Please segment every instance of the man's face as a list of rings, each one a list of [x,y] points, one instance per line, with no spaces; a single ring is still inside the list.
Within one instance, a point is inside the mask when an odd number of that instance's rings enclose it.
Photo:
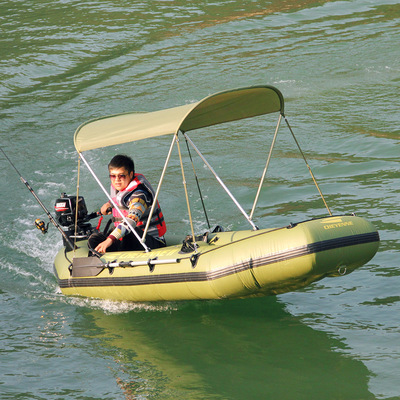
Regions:
[[[128,173],[128,171],[124,168],[110,168],[109,170],[109,174],[111,181],[112,184],[116,190],[121,191],[125,189],[129,184],[131,181],[133,177],[133,172]]]

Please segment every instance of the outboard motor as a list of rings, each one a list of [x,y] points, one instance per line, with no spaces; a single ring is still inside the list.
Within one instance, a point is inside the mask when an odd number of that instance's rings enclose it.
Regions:
[[[55,218],[59,225],[62,226],[64,231],[68,238],[79,240],[87,239],[94,230],[94,229],[88,220],[93,217],[93,215],[89,215],[86,206],[84,198],[81,195],[76,202],[77,196],[70,196],[65,193],[62,193],[55,203]],[[75,219],[77,216],[77,223],[75,228]],[[64,238],[64,246],[66,244]]]

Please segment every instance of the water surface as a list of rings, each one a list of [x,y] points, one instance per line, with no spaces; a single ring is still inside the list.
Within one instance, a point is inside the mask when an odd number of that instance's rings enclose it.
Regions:
[[[400,6],[395,0],[244,2],[122,1],[118,2],[36,1],[5,1],[0,4],[3,36],[0,43],[1,145],[50,210],[61,192],[75,193],[77,158],[73,145],[73,132],[83,121],[109,114],[130,111],[151,111],[196,101],[212,93],[241,86],[269,84],[279,87],[286,99],[286,113],[334,214],[355,212],[376,224],[383,240],[377,257],[355,272],[340,278],[322,280],[301,291],[268,298],[234,301],[192,302],[157,304],[124,304],[62,297],[52,273],[52,261],[62,242],[54,227],[46,237],[34,228],[33,221],[45,214],[2,156],[0,174],[0,311],[0,388],[3,399],[260,399],[392,399],[400,397],[398,381],[399,359],[399,215],[400,193],[399,164],[399,36]],[[250,207],[273,133],[270,129],[276,120],[257,119],[209,129],[198,144],[246,209]],[[287,130],[282,128],[256,215],[260,227],[278,226],[327,213]],[[119,150],[133,154],[138,169],[156,182],[170,139],[160,138],[152,141],[88,152],[87,158],[106,184],[106,163]],[[199,175],[210,206],[211,221],[232,228],[247,228],[222,192],[215,191],[205,170],[199,165]],[[178,167],[172,165],[161,200],[170,231],[184,229],[184,202],[176,189]],[[90,210],[98,208],[105,200],[87,171],[82,167],[81,189]],[[195,227],[202,231],[201,211],[196,202]]]

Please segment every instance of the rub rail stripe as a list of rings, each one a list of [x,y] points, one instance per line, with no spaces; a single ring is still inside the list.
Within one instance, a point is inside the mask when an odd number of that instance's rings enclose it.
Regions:
[[[154,275],[131,277],[81,278],[59,279],[59,288],[84,287],[132,286],[144,285],[188,282],[197,282],[220,279],[233,274],[251,269],[258,268],[262,266],[276,263],[324,251],[347,247],[362,244],[376,242],[380,240],[378,232],[370,232],[370,233],[355,235],[339,238],[326,240],[287,250],[282,252],[236,264],[214,271],[195,272],[171,274]]]

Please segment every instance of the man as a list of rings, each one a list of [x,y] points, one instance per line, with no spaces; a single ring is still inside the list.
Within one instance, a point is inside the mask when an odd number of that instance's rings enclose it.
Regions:
[[[150,210],[154,201],[155,193],[149,182],[143,175],[135,173],[134,162],[130,157],[123,155],[116,155],[110,162],[108,166],[109,174],[111,182],[111,189],[110,193],[114,202],[126,218],[130,226],[142,237],[149,216]],[[114,230],[107,236],[100,232],[96,232],[91,235],[88,242],[89,247],[100,253],[104,253],[107,251],[118,251],[143,250],[143,247],[121,216],[119,211],[115,209],[111,202],[107,202],[101,208],[101,215],[113,214],[112,220],[115,226]],[[166,227],[161,209],[157,202],[148,230],[145,240],[146,245],[152,249],[166,246],[164,235],[166,231]]]

